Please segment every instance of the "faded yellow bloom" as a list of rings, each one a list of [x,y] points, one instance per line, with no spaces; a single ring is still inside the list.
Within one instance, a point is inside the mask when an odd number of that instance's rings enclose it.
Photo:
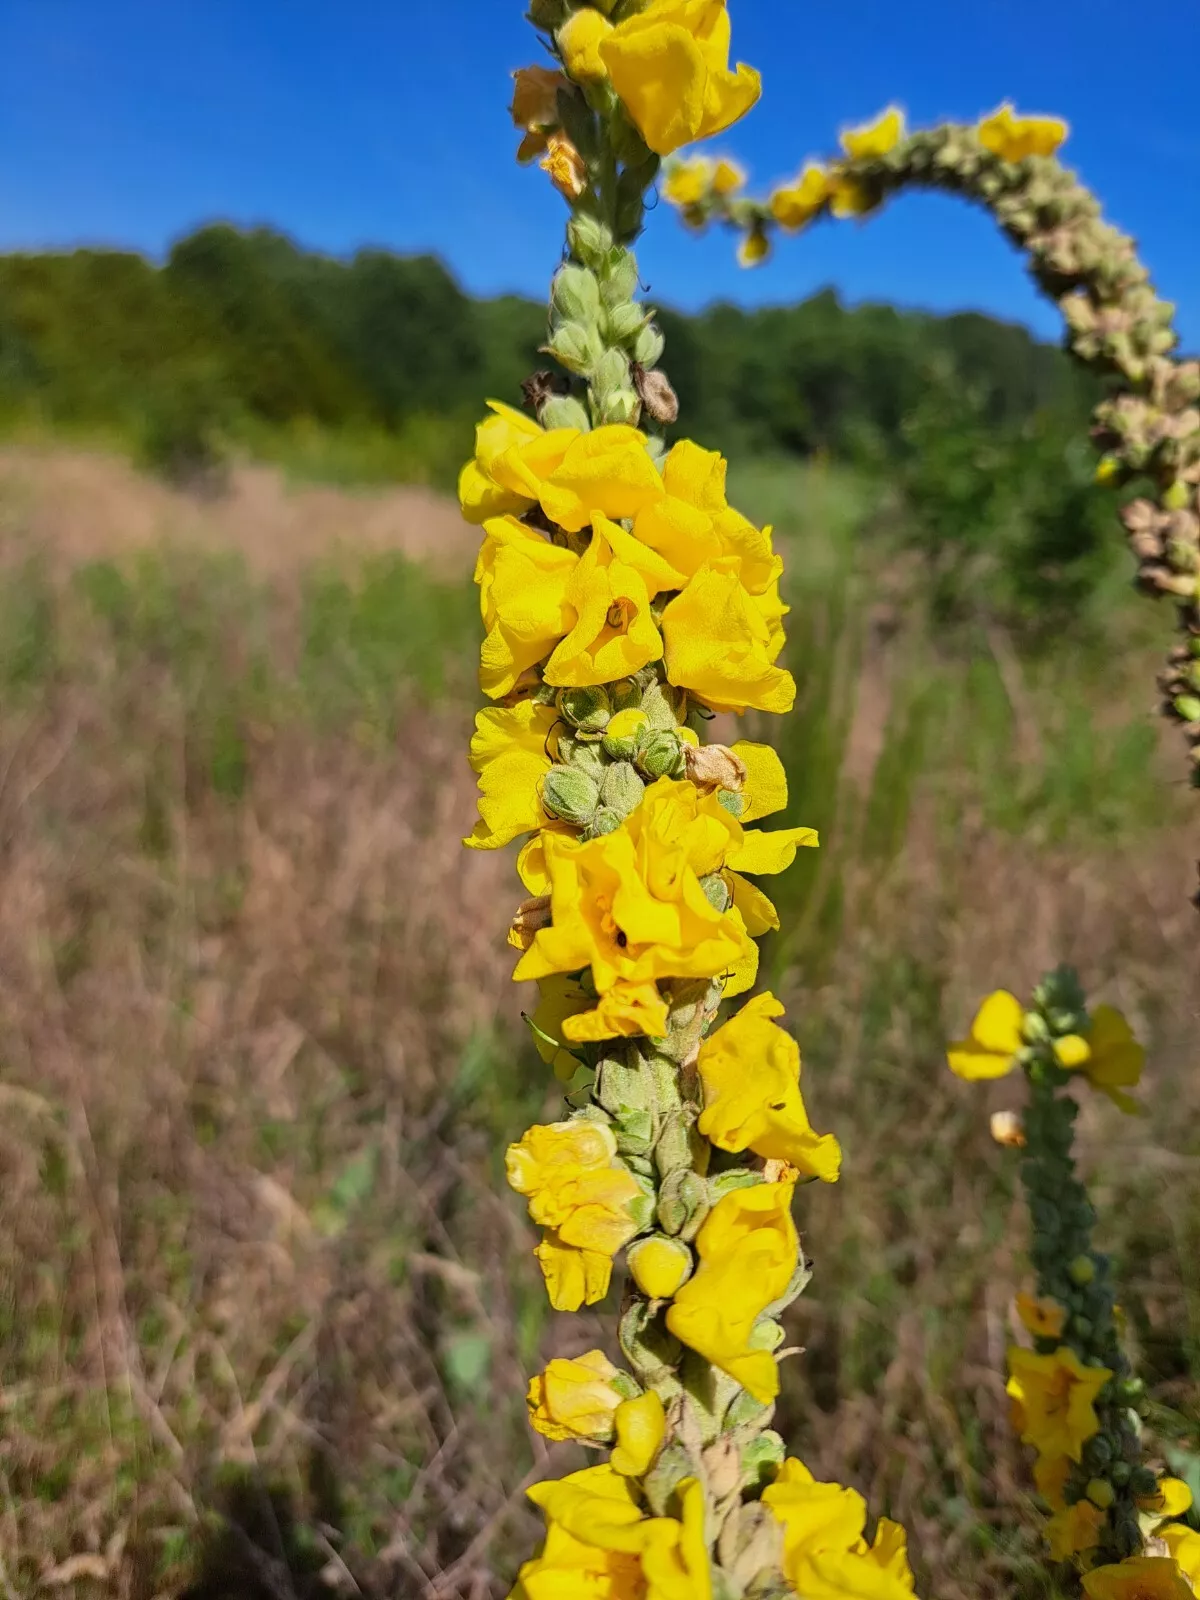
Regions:
[[[1019,1407],[1019,1436],[1047,1457],[1065,1456],[1079,1462],[1084,1443],[1099,1430],[1093,1403],[1113,1373],[1108,1368],[1085,1366],[1071,1348],[1062,1346],[1046,1356],[1014,1347],[1007,1352],[1010,1376],[1006,1391]]]
[[[553,132],[548,135],[546,153],[539,165],[547,173],[556,189],[569,201],[576,199],[583,194],[588,185],[588,171],[586,163],[573,143],[563,133]]]
[[[602,13],[588,6],[583,6],[572,14],[557,32],[557,43],[567,71],[574,80],[585,83],[603,80],[609,73],[600,51],[601,44],[613,34],[613,24]]]
[[[568,87],[567,81],[561,72],[540,66],[532,66],[513,72],[514,92],[510,110],[515,125],[525,133],[518,151],[518,160],[524,163],[532,160],[546,150],[549,131],[557,127],[559,122],[557,98],[559,90]]]
[[[826,170],[818,164],[808,163],[793,184],[781,186],[770,196],[770,209],[775,220],[786,230],[795,231],[807,225],[823,211],[830,197],[830,178]]]
[[[993,993],[984,1001],[972,1024],[968,1039],[949,1045],[948,1056],[950,1068],[956,1075],[969,1081],[997,1078],[1006,1075],[1016,1064],[1016,1057],[1024,1042],[1022,1032],[1024,1010],[1019,1001],[1008,991],[1001,990]]]
[[[598,1348],[572,1360],[553,1359],[543,1372],[530,1380],[527,1399],[530,1421],[535,1430],[552,1440],[607,1442],[614,1437],[614,1416],[625,1399],[612,1382],[618,1371]]]
[[[630,1204],[643,1196],[637,1181],[617,1159],[616,1140],[608,1126],[582,1117],[554,1124],[534,1126],[506,1152],[506,1173],[510,1187],[527,1199],[531,1219],[540,1226],[555,1229],[559,1241],[612,1256],[639,1230],[630,1212]]]
[[[567,585],[579,561],[574,554],[551,544],[545,537],[510,515],[488,520],[475,574],[486,636],[481,652],[480,683],[485,693],[496,700],[512,692],[524,672],[545,660],[571,626],[574,614],[567,601]]]
[[[577,1311],[583,1304],[593,1304],[606,1297],[611,1279],[612,1257],[604,1252],[564,1243],[554,1229],[546,1229],[542,1242],[533,1251],[545,1279],[549,1301],[555,1310],[570,1312]]]
[[[700,1133],[722,1149],[738,1152],[748,1149],[768,1159],[785,1161],[802,1176],[835,1182],[840,1169],[841,1149],[833,1135],[818,1136],[811,1128],[800,1092],[800,1050],[794,1039],[771,1020],[784,1014],[784,1006],[768,993],[749,1000],[740,1012],[709,1036],[700,1046],[697,1067],[704,1089],[705,1106],[698,1123]]]
[[[1026,1146],[1027,1140],[1022,1120],[1019,1114],[1011,1111],[1000,1111],[991,1114],[989,1121],[990,1134],[996,1143],[1006,1148],[1022,1148]]]
[[[1068,137],[1069,125],[1061,118],[1018,115],[1010,102],[1006,102],[978,124],[978,136],[984,148],[1006,162],[1019,162],[1031,156],[1049,157],[1054,155]]]
[[[904,112],[894,105],[887,108],[875,121],[843,132],[840,137],[840,143],[847,156],[853,160],[864,161],[882,158],[891,153],[905,136],[906,130]]]
[[[724,0],[652,0],[640,12],[621,21],[599,47],[614,88],[649,148],[661,156],[725,130],[749,111],[761,94],[761,76],[743,63],[729,71],[730,24]]]
[[[616,1471],[627,1477],[641,1477],[648,1471],[663,1443],[666,1429],[664,1404],[656,1393],[649,1391],[635,1398],[623,1401],[614,1414],[617,1442],[611,1456],[611,1463]]]
[[[774,1483],[765,1488],[761,1499],[784,1529],[784,1570],[795,1593],[819,1600],[902,1600],[915,1590],[902,1526],[881,1518],[873,1546],[867,1546],[864,1536],[867,1508],[862,1495],[836,1484],[817,1481],[800,1461],[790,1458],[784,1462]]]
[[[1087,1600],[1195,1600],[1191,1585],[1184,1576],[1176,1560],[1170,1557],[1131,1557],[1120,1563],[1095,1568],[1083,1575],[1082,1586]]]
[[[471,835],[462,841],[470,849],[498,848],[522,834],[540,828],[550,821],[540,802],[540,781],[552,764],[550,755],[557,718],[556,709],[527,699],[510,706],[488,708],[477,713],[475,731],[470,744],[470,763],[479,780],[479,818]]]
[[[734,1378],[756,1399],[767,1405],[779,1392],[779,1371],[772,1353],[752,1345],[753,1329],[764,1310],[785,1293],[799,1262],[798,1240],[791,1214],[792,1183],[772,1183],[734,1190],[717,1201],[697,1235],[695,1246],[700,1264],[694,1276],[679,1289],[666,1314],[667,1326],[676,1337]]]
[[[1019,1319],[1027,1330],[1036,1337],[1057,1339],[1061,1337],[1067,1318],[1067,1308],[1051,1297],[1037,1298],[1022,1290],[1016,1296],[1016,1308]]]

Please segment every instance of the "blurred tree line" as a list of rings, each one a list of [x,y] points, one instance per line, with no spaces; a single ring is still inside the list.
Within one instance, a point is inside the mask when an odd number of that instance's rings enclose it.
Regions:
[[[517,297],[471,300],[438,260],[364,249],[347,262],[305,251],[280,233],[214,224],[178,241],[161,268],[134,254],[102,251],[0,257],[0,425],[29,421],[67,430],[98,428],[133,440],[149,464],[179,475],[206,468],[232,442],[253,448],[289,428],[416,437],[425,477],[448,484],[467,447],[485,397],[518,401],[520,381],[540,363],[545,307]],[[951,617],[984,579],[997,585],[996,604],[1052,618],[1098,582],[1112,511],[1094,488],[1084,440],[1095,388],[1058,350],[1036,342],[1026,330],[972,313],[938,317],[871,304],[849,309],[829,289],[796,306],[747,311],[722,303],[695,317],[662,310],[669,373],[678,390],[688,435],[732,455],[828,459],[870,471],[896,490],[902,535],[930,564],[936,603]]]

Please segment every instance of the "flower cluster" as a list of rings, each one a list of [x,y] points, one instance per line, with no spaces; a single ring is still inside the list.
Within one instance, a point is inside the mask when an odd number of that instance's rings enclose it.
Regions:
[[[667,449],[660,431],[678,412],[653,314],[637,301],[638,268],[630,251],[661,156],[726,129],[758,99],[758,74],[732,62],[725,0],[533,0],[531,15],[556,63],[517,73],[513,105],[524,161],[538,158],[570,206],[568,256],[552,282],[546,351],[560,369],[529,377],[524,411],[493,401],[458,485],[464,517],[482,530],[476,574],[485,633],[471,762],[479,781],[479,817],[466,845],[489,850],[523,839],[516,866],[526,892],[509,929],[517,980],[537,983],[539,1002],[529,1021],[540,1053],[569,1088],[568,1114],[530,1129],[507,1150],[507,1177],[542,1234],[536,1253],[552,1306],[570,1311],[602,1300],[623,1256],[627,1285],[619,1317],[620,1364],[599,1350],[550,1361],[528,1388],[529,1422],[543,1436],[609,1452],[605,1463],[531,1490],[549,1525],[543,1551],[522,1568],[516,1593],[528,1600],[696,1600],[850,1581],[878,1600],[912,1592],[902,1535],[888,1523],[865,1544],[865,1506],[849,1491],[813,1483],[770,1427],[786,1311],[809,1277],[792,1212],[797,1185],[839,1177],[838,1140],[813,1128],[801,1093],[801,1055],[769,993],[721,1020],[721,1009],[756,983],[759,938],[780,924],[761,882],[818,842],[812,828],[755,826],[788,805],[787,775],[770,744],[703,742],[715,713],[787,712],[797,690],[785,666],[781,564],[770,535],[729,504],[724,457],[683,438]],[[733,195],[743,179],[733,163],[697,160],[695,188]],[[833,1523],[809,1507],[831,1494],[842,1497]]]

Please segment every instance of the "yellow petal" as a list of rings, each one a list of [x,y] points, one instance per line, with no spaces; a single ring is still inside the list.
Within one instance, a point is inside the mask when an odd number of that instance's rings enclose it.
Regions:
[[[771,832],[753,830],[746,832],[742,843],[726,856],[727,865],[742,872],[758,875],[775,874],[785,870],[794,861],[797,849],[803,847],[817,848],[819,841],[817,831],[811,828],[799,827]]]
[[[616,1410],[614,1417],[618,1442],[611,1455],[612,1467],[624,1476],[640,1477],[647,1472],[662,1445],[665,1434],[665,1411],[660,1397],[651,1390],[637,1398],[624,1401]]]

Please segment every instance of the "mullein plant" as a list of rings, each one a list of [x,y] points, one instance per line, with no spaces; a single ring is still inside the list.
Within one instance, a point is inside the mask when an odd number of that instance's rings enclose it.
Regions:
[[[1180,636],[1159,679],[1163,713],[1183,729],[1194,782],[1200,781],[1200,361],[1174,359],[1173,307],[1157,296],[1132,240],[1104,220],[1096,197],[1056,157],[1069,132],[1060,118],[1020,115],[1007,103],[973,125],[949,123],[910,132],[898,107],[889,107],[873,123],[843,132],[836,156],[809,162],[761,201],[744,194],[745,175],[733,163],[695,155],[672,162],[663,180],[663,193],[692,228],[723,223],[740,234],[739,259],[749,267],[767,260],[777,235],[799,233],[823,218],[866,218],[900,191],[930,189],[953,194],[984,207],[1027,259],[1032,279],[1063,315],[1069,352],[1106,381],[1106,394],[1093,415],[1099,481],[1124,492],[1121,513],[1143,591],[1175,600]]]
[[[811,1128],[800,1091],[800,1054],[773,996],[760,993],[718,1025],[719,1008],[755,985],[759,938],[779,922],[759,883],[818,842],[812,829],[755,826],[788,803],[784,769],[770,745],[703,741],[714,712],[788,712],[796,685],[780,663],[785,612],[771,537],[728,504],[725,459],[684,439],[667,449],[661,431],[678,413],[652,312],[639,302],[633,244],[662,158],[735,123],[759,98],[759,74],[730,60],[730,22],[723,0],[534,0],[530,15],[552,62],[517,72],[512,109],[523,161],[538,161],[570,207],[566,258],[552,279],[547,353],[558,365],[526,383],[524,410],[493,401],[459,485],[464,516],[483,530],[476,573],[485,630],[479,680],[490,705],[479,713],[470,754],[482,794],[470,848],[493,849],[524,838],[517,865],[527,896],[511,922],[516,981],[535,980],[541,999],[530,1020],[537,1047],[567,1090],[562,1120],[529,1129],[507,1152],[507,1177],[543,1234],[536,1253],[552,1306],[567,1313],[605,1298],[617,1256],[625,1258],[617,1351],[551,1361],[528,1389],[531,1426],[550,1439],[575,1441],[604,1453],[600,1463],[529,1490],[548,1521],[544,1548],[521,1569],[515,1594],[529,1600],[767,1600],[776,1595],[902,1600],[913,1591],[902,1529],[883,1518],[867,1541],[867,1505],[853,1490],[817,1481],[771,1428],[784,1335],[780,1318],[809,1277],[792,1214],[797,1186],[838,1178],[838,1141]]]
[[[1095,1213],[1076,1171],[1071,1148],[1078,1105],[1070,1090],[1079,1082],[1102,1094],[1125,1114],[1141,1110],[1131,1092],[1140,1081],[1145,1055],[1122,1013],[1102,1004],[1089,1011],[1076,974],[1061,968],[1043,979],[1027,1007],[1006,990],[985,999],[966,1038],[949,1047],[950,1070],[967,1081],[987,1081],[1021,1070],[1029,1095],[1025,1114],[999,1113],[991,1120],[997,1141],[1021,1151],[1021,1173],[1031,1224],[1032,1289],[1018,1295],[1015,1308],[1027,1340],[1007,1352],[1013,1427],[1034,1451],[1033,1478],[1047,1514],[1045,1536],[1051,1558],[1077,1568],[1088,1600],[1186,1600],[1200,1584],[1200,1536],[1180,1521],[1192,1499],[1186,1483],[1157,1473],[1144,1458],[1138,1405],[1144,1392],[1122,1349],[1109,1259],[1094,1246]]]

